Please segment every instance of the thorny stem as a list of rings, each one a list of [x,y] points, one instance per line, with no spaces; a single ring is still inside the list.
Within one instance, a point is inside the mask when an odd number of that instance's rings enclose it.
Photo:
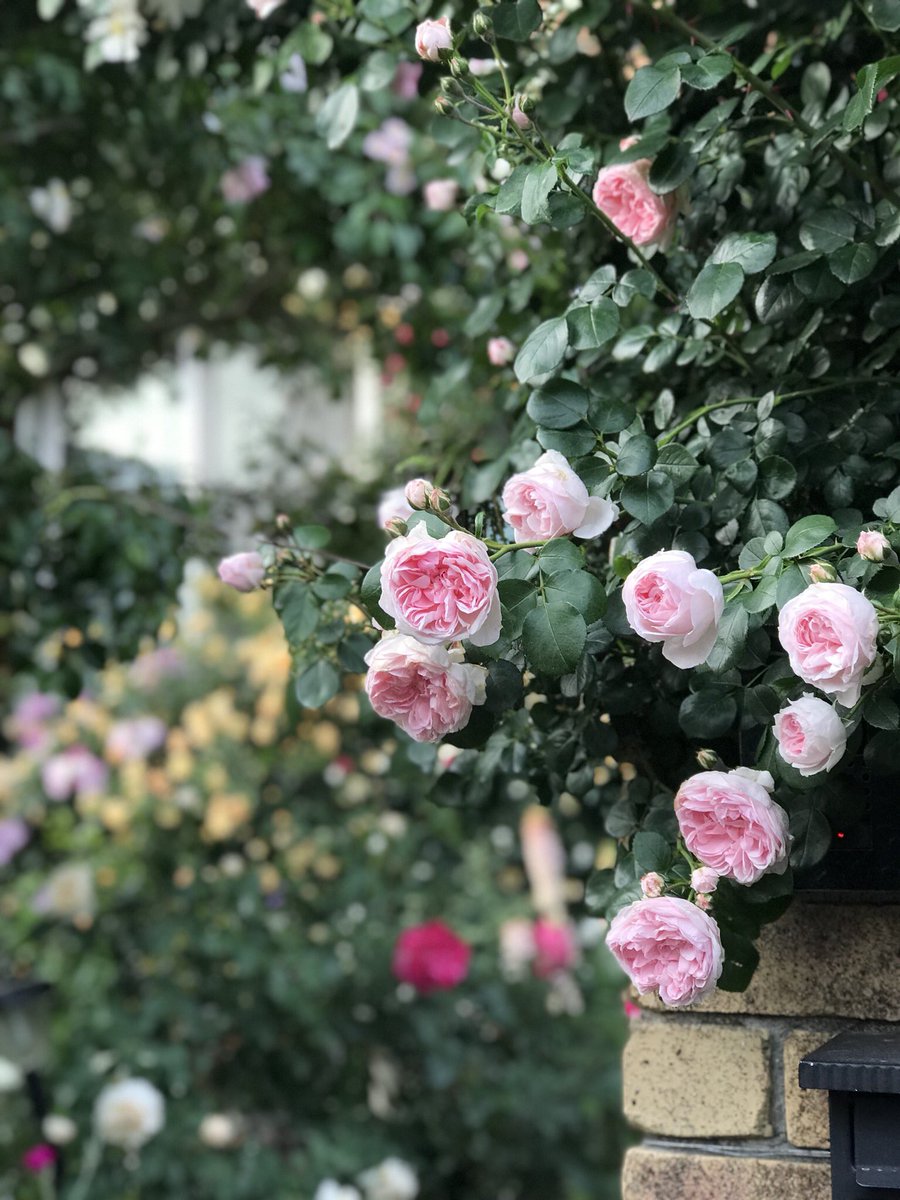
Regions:
[[[765,568],[773,558],[779,557],[779,554],[768,554],[753,567],[732,572],[719,577],[720,584],[724,584],[761,577],[765,574]],[[812,558],[818,558],[837,551],[843,551],[848,548],[841,542],[836,542],[826,546],[818,546],[796,555],[781,556],[787,558],[791,561],[802,561]]]

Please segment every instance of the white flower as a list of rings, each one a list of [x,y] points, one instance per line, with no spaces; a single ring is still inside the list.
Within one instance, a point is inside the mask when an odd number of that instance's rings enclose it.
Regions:
[[[265,19],[285,2],[285,0],[246,0],[250,7],[259,19]]]
[[[200,1139],[204,1144],[214,1149],[225,1149],[231,1147],[240,1139],[240,1122],[230,1115],[221,1113],[213,1113],[205,1116],[202,1120],[198,1130]]]
[[[138,10],[136,0],[105,0],[88,26],[85,35],[93,53],[101,62],[118,63],[135,61],[139,58],[140,47],[146,38],[146,21]]]
[[[368,1200],[415,1200],[419,1192],[419,1182],[416,1173],[408,1163],[396,1157],[388,1157],[381,1164],[362,1173],[358,1178]]]
[[[94,1113],[95,1128],[100,1138],[106,1143],[129,1150],[137,1150],[163,1129],[165,1121],[165,1102],[161,1093],[146,1079],[136,1077],[106,1086],[98,1096]]]
[[[29,202],[33,213],[55,233],[65,233],[71,225],[73,211],[72,200],[66,184],[58,178],[51,178],[45,186],[33,189],[29,195]]]
[[[0,1094],[16,1091],[22,1086],[24,1079],[21,1069],[9,1059],[0,1057]]]
[[[342,1185],[332,1179],[325,1179],[319,1185],[312,1200],[362,1200],[360,1192],[351,1185]]]
[[[54,1146],[64,1146],[69,1144],[76,1138],[78,1131],[76,1124],[70,1117],[60,1114],[50,1114],[42,1121],[42,1133],[44,1138]]]

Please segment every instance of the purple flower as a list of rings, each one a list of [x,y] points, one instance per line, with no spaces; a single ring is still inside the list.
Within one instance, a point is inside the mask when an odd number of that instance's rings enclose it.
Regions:
[[[84,793],[98,793],[104,791],[108,777],[108,770],[104,762],[83,745],[74,745],[50,757],[43,765],[41,773],[42,784],[45,794],[51,801],[62,802]]]
[[[290,56],[286,69],[280,76],[280,84],[283,90],[290,93],[305,93],[308,89],[308,78],[306,65],[300,54],[295,53]]]
[[[0,820],[0,867],[5,866],[23,849],[30,839],[31,831],[25,821],[17,817],[13,817]]]

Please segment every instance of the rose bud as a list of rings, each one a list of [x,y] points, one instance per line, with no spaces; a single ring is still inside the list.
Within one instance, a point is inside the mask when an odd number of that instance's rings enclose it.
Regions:
[[[886,551],[890,549],[890,543],[882,532],[875,530],[863,530],[859,535],[856,544],[857,553],[863,558],[875,562],[882,562]]]
[[[657,898],[662,894],[665,884],[663,877],[658,872],[648,872],[640,879],[640,886],[642,894],[647,898]]]

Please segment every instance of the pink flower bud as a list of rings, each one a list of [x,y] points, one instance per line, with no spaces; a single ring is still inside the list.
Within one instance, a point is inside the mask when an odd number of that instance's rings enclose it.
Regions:
[[[515,99],[511,114],[511,118],[517,127],[524,130],[532,124],[531,120],[521,107],[519,97]]]
[[[441,50],[451,50],[453,43],[449,17],[443,16],[435,20],[428,19],[420,23],[417,27],[415,35],[415,45],[416,51],[422,59],[433,62],[439,62]]]
[[[489,339],[487,343],[487,356],[491,365],[498,367],[504,366],[511,362],[516,353],[514,344],[507,337],[495,337]]]
[[[699,867],[692,872],[691,879],[691,888],[697,892],[705,894],[715,892],[719,878],[717,872],[707,867]]]
[[[664,890],[665,882],[662,876],[656,872],[650,872],[641,877],[640,884],[641,891],[644,897],[652,899],[659,898]]]
[[[430,494],[435,487],[431,482],[421,478],[417,478],[408,482],[405,487],[405,496],[408,504],[415,510],[423,510],[428,508]]]
[[[837,577],[836,573],[829,563],[815,562],[809,568],[809,578],[811,583],[831,583],[836,581]]]
[[[884,534],[876,530],[863,530],[857,540],[856,547],[857,553],[865,559],[875,562],[880,562],[884,560],[885,552],[890,549],[890,544]]]
[[[406,535],[408,531],[407,523],[401,518],[397,517],[391,517],[385,524],[386,532],[393,537],[402,537]]]
[[[219,578],[226,584],[242,592],[251,592],[262,584],[265,574],[265,567],[259,553],[254,551],[232,555],[221,560],[218,567]]]
[[[712,898],[709,894],[703,893],[698,893],[695,899],[696,906],[705,912],[711,909],[712,905]]]

